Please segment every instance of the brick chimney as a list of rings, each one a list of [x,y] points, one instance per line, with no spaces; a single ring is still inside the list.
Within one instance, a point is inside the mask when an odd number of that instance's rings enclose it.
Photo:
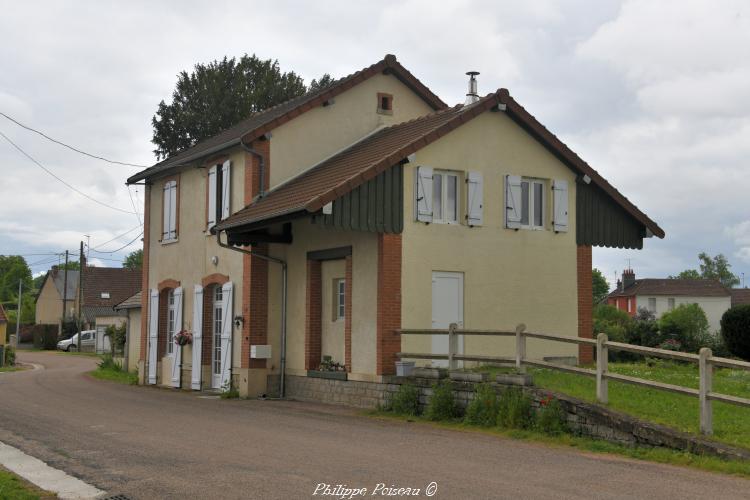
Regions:
[[[626,289],[635,283],[635,272],[631,269],[626,269],[622,275],[622,285],[624,291]]]

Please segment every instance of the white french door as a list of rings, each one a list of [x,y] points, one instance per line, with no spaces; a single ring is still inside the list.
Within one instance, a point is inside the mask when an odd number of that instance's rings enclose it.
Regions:
[[[212,306],[213,316],[211,337],[212,347],[211,370],[212,378],[211,387],[215,389],[222,389],[222,344],[221,337],[224,318],[223,303],[223,292],[221,284],[214,287],[213,296],[213,304]]]
[[[463,272],[432,272],[432,329],[448,329],[451,323],[456,323],[459,328],[463,328],[464,280]],[[448,335],[432,335],[432,354],[448,354]],[[448,367],[448,360],[432,360],[433,366]],[[463,353],[463,335],[457,339],[458,353]]]

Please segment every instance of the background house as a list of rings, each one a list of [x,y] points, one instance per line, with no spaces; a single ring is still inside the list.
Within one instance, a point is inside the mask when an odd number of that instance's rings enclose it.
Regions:
[[[123,310],[115,310],[114,307],[133,295],[141,288],[141,269],[92,267],[85,267],[83,274],[83,304],[81,310],[85,329],[95,329],[97,333],[97,350],[107,352],[107,347],[104,332],[109,325],[119,325],[127,321],[127,312]]]
[[[80,273],[76,270],[67,270],[67,287],[64,291],[66,280],[65,271],[54,266],[47,273],[43,281],[36,299],[35,324],[42,324],[59,325],[63,314],[63,302],[65,298],[65,314],[68,318],[77,314],[79,297],[78,290]]]
[[[129,371],[137,370],[140,350],[141,322],[141,301],[142,291],[138,292],[114,307],[115,311],[126,313],[126,341],[124,351],[124,361],[123,366]]]
[[[644,308],[654,313],[658,317],[682,304],[698,304],[706,314],[711,332],[718,332],[720,328],[720,321],[723,313],[732,306],[732,293],[717,280],[705,279],[636,279],[634,270],[626,270],[618,284],[617,288],[608,295],[607,303],[635,316],[639,308]]]
[[[750,289],[746,288],[742,288],[738,289],[730,289],[731,297],[731,306],[746,305],[750,304]]]

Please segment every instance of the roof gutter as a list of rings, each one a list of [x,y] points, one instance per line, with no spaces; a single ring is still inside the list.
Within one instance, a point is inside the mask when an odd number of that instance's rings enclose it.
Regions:
[[[287,310],[288,288],[288,282],[287,261],[259,253],[252,250],[245,250],[222,242],[221,237],[221,230],[216,233],[217,242],[219,246],[224,248],[259,258],[263,260],[281,265],[282,271],[282,295],[281,318],[281,338],[280,361],[280,388],[279,395],[282,400],[285,396],[285,371],[286,359],[287,329]]]

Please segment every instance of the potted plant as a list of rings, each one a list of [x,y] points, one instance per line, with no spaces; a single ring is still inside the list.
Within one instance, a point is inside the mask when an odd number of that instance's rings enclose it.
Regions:
[[[175,344],[182,346],[192,344],[193,337],[191,333],[186,330],[182,330],[175,334],[174,339]]]
[[[343,380],[347,380],[347,374],[345,365],[334,361],[330,355],[325,355],[317,370],[308,370],[307,375],[310,377]]]

